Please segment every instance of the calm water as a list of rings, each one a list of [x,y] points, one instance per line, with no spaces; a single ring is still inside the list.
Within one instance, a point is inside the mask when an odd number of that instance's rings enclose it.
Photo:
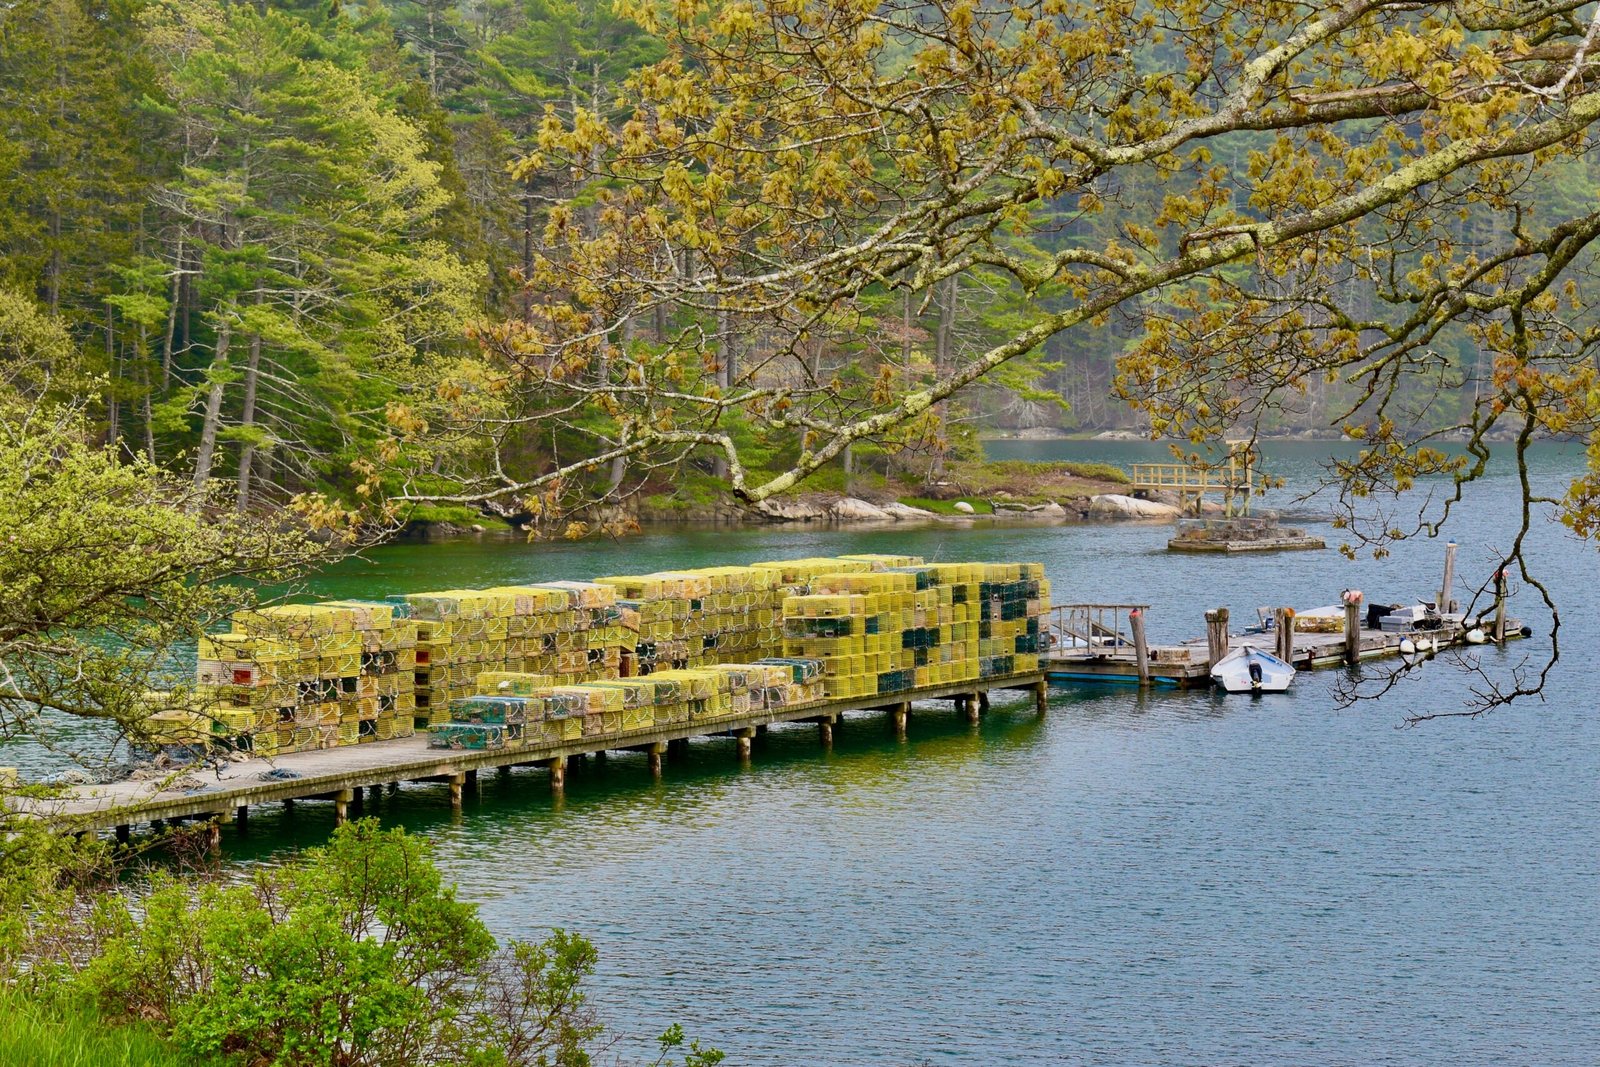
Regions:
[[[824,756],[810,727],[774,728],[749,770],[738,769],[730,741],[702,741],[656,785],[637,756],[571,772],[565,801],[551,801],[542,772],[485,779],[481,798],[453,818],[442,786],[413,786],[377,805],[381,817],[430,835],[446,868],[500,936],[536,937],[556,924],[589,934],[603,953],[595,995],[633,1054],[674,1019],[742,1064],[1385,1064],[1594,1063],[1600,1054],[1600,814],[1600,729],[1585,668],[1597,637],[1594,551],[1548,526],[1533,550],[1563,597],[1566,656],[1544,700],[1471,720],[1398,728],[1406,711],[1459,707],[1469,679],[1437,660],[1380,702],[1337,707],[1334,672],[1302,675],[1293,694],[1258,699],[1104,689],[1056,692],[1046,717],[1002,697],[978,729],[941,707],[913,717],[909,743],[892,742],[880,717],[847,720]],[[1149,602],[1153,640],[1198,634],[1204,609],[1227,604],[1239,620],[1261,605],[1330,603],[1351,584],[1382,600],[1432,596],[1443,555],[1437,543],[1403,546],[1391,560],[1350,564],[1333,551],[1237,560],[1168,556],[1162,527],[1053,527],[964,531],[659,533],[616,544],[451,544],[386,548],[318,579],[317,595],[391,592],[841,551],[908,550],[935,559],[1041,559],[1061,600]],[[1513,519],[1506,471],[1476,492],[1457,529],[1462,579],[1482,580]],[[267,809],[227,849],[241,862],[270,861],[326,836],[332,815],[311,804],[288,818]],[[1160,454],[1143,445],[1002,445],[1031,456]],[[1325,446],[1283,446],[1279,468],[1303,488]],[[1544,634],[1483,659],[1498,668],[1549,652]],[[1553,450],[1540,456],[1539,478],[1553,487],[1577,457]],[[1526,593],[1513,606],[1542,632],[1548,624]]]

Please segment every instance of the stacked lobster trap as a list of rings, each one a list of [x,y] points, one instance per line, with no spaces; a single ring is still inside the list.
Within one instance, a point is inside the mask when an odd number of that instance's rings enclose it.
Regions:
[[[160,743],[201,749],[212,743],[267,756],[406,736],[423,727],[445,748],[490,748],[621,735],[698,721],[712,722],[833,699],[880,696],[1036,670],[1050,591],[1039,564],[927,564],[910,555],[847,555],[603,578],[409,594],[382,601],[347,600],[237,612],[228,632],[202,638],[193,694],[153,694],[146,731]]]

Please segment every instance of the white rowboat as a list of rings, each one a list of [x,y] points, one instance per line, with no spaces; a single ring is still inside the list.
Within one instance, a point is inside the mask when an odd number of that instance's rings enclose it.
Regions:
[[[1211,676],[1214,682],[1228,692],[1283,692],[1290,686],[1297,672],[1291,664],[1272,654],[1256,648],[1240,647],[1227,654],[1212,667]]]

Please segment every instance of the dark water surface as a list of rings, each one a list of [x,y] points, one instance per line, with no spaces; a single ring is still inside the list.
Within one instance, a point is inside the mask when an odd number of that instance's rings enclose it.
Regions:
[[[1562,597],[1564,654],[1545,699],[1477,719],[1398,728],[1406,712],[1461,707],[1469,679],[1436,660],[1380,702],[1337,707],[1334,672],[1303,674],[1292,694],[1257,699],[1110,689],[1057,691],[1043,719],[1027,703],[999,697],[981,727],[969,728],[944,707],[913,715],[909,743],[894,743],[881,716],[847,720],[824,755],[810,727],[775,728],[743,771],[729,741],[701,741],[655,785],[638,755],[573,770],[564,801],[552,801],[542,771],[484,778],[481,798],[453,817],[443,786],[412,786],[376,805],[381,818],[430,835],[447,870],[500,936],[536,937],[555,924],[592,936],[603,955],[595,996],[634,1054],[674,1019],[740,1064],[1591,1064],[1600,1059],[1600,731],[1589,670],[1598,638],[1595,551],[1547,525],[1532,550]],[[1347,585],[1380,600],[1433,597],[1443,555],[1437,542],[1403,545],[1390,560],[1349,563],[1332,551],[1238,560],[1167,555],[1163,526],[850,532],[658,532],[616,544],[449,544],[384,548],[318,579],[317,595],[369,594],[847,551],[907,550],[935,559],[1043,560],[1060,601],[1150,602],[1153,641],[1199,634],[1205,608],[1226,605],[1242,620],[1259,605],[1331,603]],[[1463,585],[1483,581],[1514,520],[1511,470],[1497,470],[1455,525]],[[226,848],[241,863],[271,861],[326,837],[332,814],[309,804],[288,817],[266,808]],[[1026,457],[1163,458],[1159,448],[1097,443],[1001,444]],[[1525,590],[1513,608],[1542,633],[1482,659],[1497,667],[1549,653],[1548,620]],[[1303,489],[1327,445],[1277,448],[1280,469]],[[1555,489],[1580,460],[1554,448],[1539,455],[1539,482]]]

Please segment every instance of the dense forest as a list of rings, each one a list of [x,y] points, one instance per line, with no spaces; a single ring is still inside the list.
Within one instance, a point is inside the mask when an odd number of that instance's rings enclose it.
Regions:
[[[631,74],[663,58],[665,44],[602,0],[418,0],[240,5],[208,0],[26,0],[0,11],[0,286],[62,321],[85,356],[98,396],[93,414],[106,441],[195,480],[227,479],[241,510],[316,488],[346,499],[394,487],[372,472],[372,456],[394,453],[395,427],[511,424],[492,352],[510,324],[550,314],[542,306],[566,299],[533,279],[544,246],[574,208],[591,228],[606,184],[547,150],[556,131],[627,119]],[[938,420],[860,441],[842,460],[937,464],[975,430],[1150,428],[1149,418],[1114,398],[1118,358],[1136,346],[1150,319],[1181,311],[1153,292],[1009,360],[938,407]],[[917,381],[927,381],[1016,331],[1031,298],[1011,275],[977,266],[913,291],[864,293],[847,319],[815,332],[808,373],[866,408]],[[1195,171],[1152,165],[1123,168],[1094,191],[1112,210],[1085,211],[1077,198],[1036,207],[1025,243],[1037,254],[1113,243],[1200,180]],[[683,330],[715,330],[716,364],[702,369],[725,388],[777,341],[758,323],[660,303],[651,319],[624,324],[634,338],[668,349]],[[1421,407],[1444,425],[1463,417],[1491,377],[1491,356],[1466,329],[1447,324],[1429,349],[1441,369]],[[613,445],[603,403],[543,429],[529,418],[494,450],[534,472]],[[1520,195],[1533,213],[1557,220],[1582,211],[1597,183],[1591,156],[1552,161]],[[1271,411],[1264,429],[1332,431],[1354,389],[1333,377],[1309,380],[1297,401]],[[413,487],[428,488],[427,470],[472,468],[473,435],[434,433],[409,457]],[[1518,220],[1505,211],[1446,215],[1441,223],[1461,249],[1503,243]],[[1237,130],[1212,139],[1238,183],[1274,145],[1274,133]],[[1342,296],[1355,313],[1382,317],[1376,288],[1352,276]],[[1150,37],[1150,69],[1182,69],[1182,48]],[[707,475],[726,473],[714,448],[675,457]],[[625,461],[590,471],[593,485],[622,490]],[[769,440],[752,454],[780,469],[793,460]]]

